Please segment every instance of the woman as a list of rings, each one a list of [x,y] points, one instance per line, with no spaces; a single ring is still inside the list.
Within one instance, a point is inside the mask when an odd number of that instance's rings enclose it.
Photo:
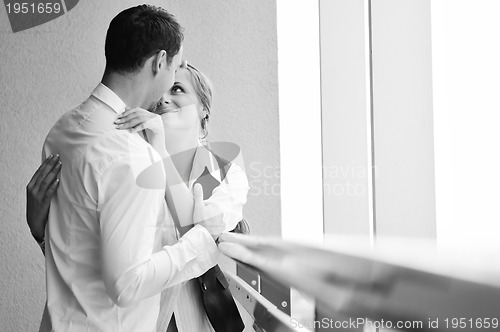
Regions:
[[[151,112],[140,109],[130,109],[121,114],[115,122],[118,130],[129,130],[137,132],[153,146],[162,157],[168,184],[165,197],[174,223],[170,222],[165,225],[164,243],[173,245],[194,223],[201,222],[213,235],[234,229],[242,219],[242,208],[245,203],[248,190],[248,182],[243,169],[234,162],[229,162],[211,152],[208,146],[200,143],[205,140],[208,133],[208,123],[212,102],[212,89],[207,79],[194,67],[184,62],[176,74],[176,81],[170,90]],[[211,327],[205,315],[198,282],[192,280],[181,285],[169,288],[162,293],[162,304],[158,324],[159,330],[165,331],[170,320],[169,331],[174,329],[175,323],[179,331],[211,331]],[[45,160],[34,175],[27,187],[27,221],[34,237],[43,249],[44,232],[51,198],[58,185],[57,175],[61,167],[57,155]],[[200,195],[205,199],[203,206],[193,209],[196,202],[193,198],[193,191],[196,197]],[[194,321],[199,321],[198,325],[192,326]],[[168,298],[168,302],[163,299]]]

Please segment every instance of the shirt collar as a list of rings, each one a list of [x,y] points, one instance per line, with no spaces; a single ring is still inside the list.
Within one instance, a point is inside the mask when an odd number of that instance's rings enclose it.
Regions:
[[[124,112],[126,108],[126,104],[109,88],[102,83],[99,84],[94,90],[91,94],[92,95],[106,104],[114,110],[118,115]]]

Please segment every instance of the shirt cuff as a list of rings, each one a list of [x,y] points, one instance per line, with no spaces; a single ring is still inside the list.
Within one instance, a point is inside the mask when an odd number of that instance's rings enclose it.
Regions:
[[[209,269],[218,263],[219,255],[219,251],[215,242],[209,232],[202,225],[195,225],[192,229],[187,232],[177,243],[172,246],[165,246],[163,249],[169,256],[171,264],[170,273],[166,287],[170,287],[179,283],[198,277],[204,273]]]

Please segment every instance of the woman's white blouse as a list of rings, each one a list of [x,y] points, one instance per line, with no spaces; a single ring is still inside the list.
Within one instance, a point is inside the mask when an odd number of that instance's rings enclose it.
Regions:
[[[205,167],[209,168],[210,173],[217,181],[222,182],[213,191],[211,196],[203,202],[207,205],[212,205],[220,211],[220,215],[226,226],[226,231],[232,230],[243,217],[243,207],[246,202],[249,189],[248,181],[243,168],[243,162],[240,154],[231,164],[224,180],[221,179],[221,173],[217,162],[209,151],[200,145],[195,156],[189,180],[189,188],[193,190],[193,185],[203,172]],[[169,288],[162,293],[160,312],[157,332],[165,332],[172,315],[174,314],[179,332],[204,332],[213,331],[204,310],[199,284],[197,280],[193,279],[178,286]],[[168,236],[165,240],[169,243],[175,243],[175,226],[170,218],[169,229],[164,234]]]

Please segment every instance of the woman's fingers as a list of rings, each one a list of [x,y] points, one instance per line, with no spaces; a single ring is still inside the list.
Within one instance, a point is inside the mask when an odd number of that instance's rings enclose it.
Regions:
[[[120,114],[117,118],[114,123],[118,125],[121,124],[126,123],[131,120],[139,116],[143,112],[141,112],[137,109],[133,108],[135,109],[129,109]]]
[[[128,109],[127,109],[118,116],[118,119],[126,117],[135,113],[138,113],[143,111],[147,112],[147,110],[140,108],[130,108]]]
[[[54,166],[56,166],[59,161],[59,155],[56,154],[51,156],[44,160],[33,176],[28,185],[26,189],[35,193],[40,189],[40,185],[47,175],[53,170]]]
[[[163,127],[160,116],[156,114],[141,109],[131,113],[123,117],[118,118],[115,122],[116,128],[122,130],[129,129],[133,132],[148,128],[152,129],[153,131],[157,131],[158,129]],[[154,122],[155,119],[159,120],[159,124]]]
[[[57,181],[58,183],[58,176],[61,169],[62,164],[59,160],[54,167],[52,169],[45,177],[42,181],[40,185],[39,192],[43,195],[44,195],[43,199],[46,199],[52,197],[47,197],[48,195],[48,189]]]
[[[29,186],[34,186],[37,180],[40,175],[48,165],[55,162],[56,161],[53,160],[58,159],[59,156],[57,155],[51,155],[45,159],[33,175],[28,185]]]
[[[115,120],[115,124],[117,124],[129,121],[129,120],[138,116],[147,116],[150,112],[144,109],[140,108],[131,108],[133,109],[128,109],[126,110],[118,116],[116,122]]]
[[[57,177],[61,168],[61,163],[57,154],[48,158],[43,162],[33,176],[26,190],[27,197],[26,206],[26,216],[27,222],[32,234],[38,242],[42,241],[44,237],[45,227],[47,221],[47,217],[50,206],[50,200],[58,187],[59,181]]]
[[[117,125],[117,129],[129,129],[134,127],[150,118],[151,113],[145,110],[136,108],[127,110],[120,115],[114,123]]]
[[[132,117],[128,119],[124,122],[122,122],[117,125],[117,129],[122,129],[120,130],[126,129],[130,129],[135,127],[143,123],[145,120],[144,118],[138,115],[137,116],[132,118]]]
[[[46,192],[45,193],[44,200],[50,200],[54,194],[59,184],[59,179],[56,178],[50,185]]]
[[[114,123],[118,125],[129,122],[131,120],[139,116],[139,114],[134,112],[130,114],[124,115],[123,114],[117,118],[117,119]]]
[[[58,175],[61,169],[61,163],[57,154],[44,160],[33,176],[26,189],[27,196],[26,207],[26,216],[28,225],[34,237],[40,242],[44,238],[45,226],[47,221],[47,217],[50,206],[50,200],[54,194],[59,184]]]
[[[137,125],[129,129],[133,133],[137,132],[146,128],[145,123],[146,122],[142,122]]]

